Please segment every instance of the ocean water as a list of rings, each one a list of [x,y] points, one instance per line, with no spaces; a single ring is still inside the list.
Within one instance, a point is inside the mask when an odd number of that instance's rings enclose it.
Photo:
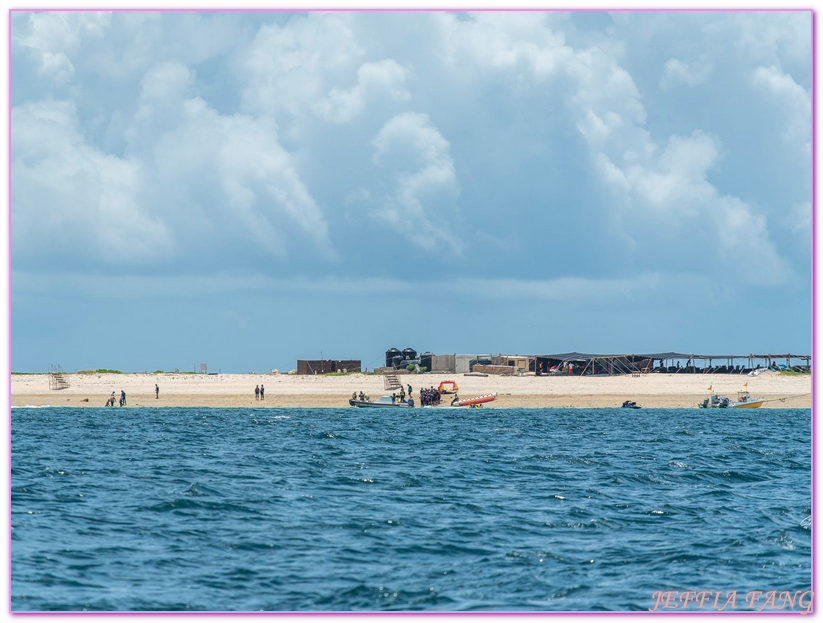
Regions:
[[[807,591],[811,581],[811,410],[495,409],[472,410],[21,408],[11,411],[11,610],[266,610],[644,610],[655,607],[656,591],[737,591],[737,609],[747,591]]]

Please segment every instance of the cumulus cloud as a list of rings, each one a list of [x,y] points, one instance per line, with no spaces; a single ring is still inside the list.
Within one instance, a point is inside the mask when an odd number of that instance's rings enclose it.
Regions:
[[[139,199],[140,188],[145,182],[145,171],[140,161],[107,154],[87,144],[78,129],[75,106],[68,102],[38,102],[12,109],[11,161],[12,247],[14,260],[27,262],[54,261],[61,257],[70,264],[80,259],[104,264],[137,265],[158,261],[170,257],[174,237],[161,220],[142,209]]]
[[[535,20],[530,28],[523,28],[517,19],[493,30],[486,20],[459,21],[450,16],[442,19],[448,23],[449,42],[445,46],[452,56],[492,71],[504,66],[527,73],[538,84],[561,79],[575,125],[590,147],[592,163],[604,183],[614,191],[612,197],[618,208],[607,215],[632,242],[631,252],[641,255],[666,253],[679,255],[672,267],[690,270],[705,270],[713,263],[722,263],[731,276],[759,284],[776,285],[789,277],[790,268],[771,241],[766,217],[741,199],[722,192],[710,181],[709,172],[717,164],[721,148],[718,138],[697,131],[688,136],[673,135],[657,141],[646,128],[646,112],[641,95],[632,78],[613,55],[600,48],[575,49],[563,44],[563,38]],[[671,63],[669,76],[697,84],[708,76],[704,69]],[[690,259],[690,253],[695,244],[704,250],[703,257]],[[788,90],[791,86],[781,79],[780,88]],[[561,57],[563,64],[549,61]]]
[[[458,191],[458,184],[448,142],[425,114],[415,113],[403,113],[389,120],[374,138],[374,161],[384,174],[390,186],[388,194],[384,196],[377,214],[379,218],[407,236],[421,248],[429,250],[445,249],[455,255],[461,252],[461,242],[452,232],[450,226],[454,212],[452,203]]]
[[[617,186],[626,205],[625,223],[640,236],[640,246],[659,253],[678,254],[677,264],[693,270],[706,270],[714,264],[722,265],[729,278],[738,278],[761,285],[774,285],[782,283],[790,277],[790,267],[771,241],[765,216],[738,198],[721,193],[708,179],[708,174],[719,158],[719,148],[716,138],[697,132],[689,136],[672,136],[659,156],[613,168],[623,172],[619,177],[612,171],[607,171],[603,178],[610,181],[618,180]],[[692,256],[695,247],[702,249],[699,256]]]
[[[132,151],[140,153],[158,187],[146,191],[152,203],[162,202],[168,206],[167,218],[176,224],[181,236],[198,249],[200,239],[209,240],[217,235],[251,242],[258,248],[275,257],[286,258],[291,234],[299,234],[301,238],[312,242],[315,249],[329,258],[334,256],[328,236],[328,226],[321,210],[302,181],[292,157],[280,144],[276,126],[270,118],[245,115],[221,115],[199,97],[186,97],[186,90],[191,81],[191,71],[178,63],[164,63],[148,72],[143,82],[139,109],[129,133]],[[145,143],[140,139],[149,135],[152,141]]]
[[[500,251],[531,258],[540,252],[538,230],[558,238],[552,242],[570,249],[577,234],[605,248],[615,248],[623,269],[636,269],[655,256],[673,271],[709,272],[721,264],[730,278],[760,284],[780,284],[791,271],[772,225],[789,231],[784,208],[737,185],[729,165],[748,166],[750,148],[720,124],[707,129],[690,114],[668,119],[660,104],[724,89],[727,76],[744,76],[750,91],[728,93],[730,99],[752,95],[779,112],[787,144],[808,144],[810,104],[803,67],[807,18],[772,14],[778,26],[759,15],[624,13],[608,15],[608,27],[587,31],[567,14],[532,12],[414,13],[390,22],[403,36],[381,31],[384,16],[342,12],[257,15],[49,12],[15,15],[12,23],[13,61],[63,85],[15,90],[23,105],[14,108],[13,186],[39,185],[31,171],[56,159],[50,153],[62,149],[84,155],[86,184],[66,183],[66,202],[97,192],[141,238],[131,263],[159,262],[171,256],[190,264],[205,253],[239,263],[271,258],[284,267],[304,248],[329,260],[345,245],[336,236],[366,227],[404,235],[431,257],[468,270],[461,240],[493,235]],[[16,124],[69,99],[67,85],[76,93],[64,138],[36,149]],[[41,210],[15,194],[14,219],[19,206]],[[359,245],[358,252],[382,257],[377,247]],[[806,205],[806,196],[788,197],[790,204]],[[106,255],[91,244],[81,254]],[[345,202],[354,197],[371,212]],[[24,144],[35,156],[21,157]],[[575,210],[558,211],[572,200]],[[26,194],[43,193],[46,183]],[[511,212],[499,218],[503,203]]]
[[[331,85],[345,83],[341,79],[363,55],[363,49],[355,39],[349,24],[351,13],[313,13],[307,16],[295,18],[286,25],[266,24],[260,27],[247,51],[238,63],[245,82],[242,94],[242,106],[245,111],[262,114],[275,114],[281,111],[297,117],[314,107],[317,101],[325,96]]]
[[[369,99],[384,95],[396,101],[410,100],[410,92],[405,88],[406,70],[393,59],[386,59],[379,62],[368,62],[360,66],[357,73],[357,84],[349,89],[343,89],[333,88],[326,97],[320,100],[315,107],[319,115],[329,121],[337,123],[348,122],[364,111]]]
[[[784,136],[786,140],[803,146],[804,150],[811,154],[811,99],[809,93],[802,87],[788,74],[773,66],[765,67],[756,67],[753,76],[753,81],[756,86],[764,90],[772,96],[775,103],[781,110],[784,127]]]
[[[12,162],[13,248],[16,260],[25,262],[67,255],[78,261],[146,267],[174,258],[204,257],[229,259],[240,254],[231,245],[282,260],[306,241],[320,258],[334,259],[326,219],[303,182],[291,155],[279,144],[276,126],[271,120],[243,115],[220,115],[200,98],[190,94],[194,80],[193,72],[178,62],[165,62],[151,68],[144,76],[139,103],[125,133],[128,145],[120,157],[94,147],[79,129],[75,106],[67,102],[35,103],[13,109]]]
[[[101,40],[110,24],[112,14],[105,12],[53,11],[49,12],[28,13],[21,15],[18,22],[23,22],[13,31],[12,44],[19,46],[35,57],[39,73],[59,84],[69,83],[74,76],[75,68],[72,57],[83,43],[89,40]]]
[[[712,71],[712,65],[710,61],[706,59],[689,63],[673,57],[665,62],[663,74],[659,83],[660,88],[665,91],[681,86],[694,87],[705,82]]]

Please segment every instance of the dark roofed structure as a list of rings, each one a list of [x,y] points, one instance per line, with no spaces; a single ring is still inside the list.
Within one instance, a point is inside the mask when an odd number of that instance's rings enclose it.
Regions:
[[[598,354],[573,352],[534,356],[535,372],[542,374],[609,375],[617,374],[658,372],[679,373],[746,373],[754,369],[763,368],[778,369],[777,361],[785,361],[786,369],[799,368],[806,370],[810,369],[811,359],[810,355],[782,354],[714,355],[672,352],[617,354]],[[792,359],[804,361],[806,366],[792,366]],[[702,364],[699,368],[698,361]]]

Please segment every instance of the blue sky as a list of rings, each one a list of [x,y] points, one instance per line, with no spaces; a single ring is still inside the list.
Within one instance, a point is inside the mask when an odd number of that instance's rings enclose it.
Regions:
[[[225,372],[289,370],[302,358],[359,358],[370,368],[381,364],[387,347],[448,352],[508,353],[685,351],[710,353],[811,352],[811,16],[809,12],[266,12],[15,12],[11,15],[11,366],[13,371],[41,371],[58,362],[66,369],[115,368],[124,370],[191,369],[202,361]]]

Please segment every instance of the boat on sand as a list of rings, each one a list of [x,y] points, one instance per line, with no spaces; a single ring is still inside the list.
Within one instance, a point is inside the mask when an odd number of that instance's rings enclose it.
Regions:
[[[737,392],[737,396],[736,400],[731,400],[726,396],[711,392],[710,396],[697,405],[700,408],[757,408],[762,406],[766,399],[752,398],[748,392],[746,383],[743,390]],[[712,390],[710,385],[708,391]]]
[[[455,394],[455,398],[450,405],[453,407],[469,407],[478,406],[491,401],[495,400],[497,393],[491,393],[461,400]]]
[[[747,390],[738,391],[737,400],[730,402],[729,408],[756,408],[761,407],[764,402],[764,399],[752,398]]]
[[[392,408],[410,408],[414,406],[414,401],[411,399],[401,402],[396,401],[390,396],[386,396],[384,395],[374,401],[368,400],[361,400],[349,399],[349,403],[351,407],[372,408],[382,408],[387,407]]]

